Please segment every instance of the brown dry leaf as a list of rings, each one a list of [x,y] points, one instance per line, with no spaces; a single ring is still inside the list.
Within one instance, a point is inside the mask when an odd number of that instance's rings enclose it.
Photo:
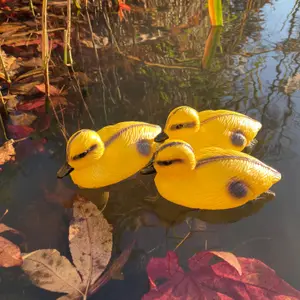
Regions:
[[[22,66],[28,68],[32,68],[41,67],[43,66],[43,62],[41,58],[39,57],[34,57],[30,59],[25,61],[22,61],[19,63],[21,67]]]
[[[82,284],[81,279],[78,273],[75,268],[66,257],[60,255],[58,251],[54,249],[42,249],[35,251],[28,254],[23,254],[23,263],[22,268],[24,272],[28,275],[34,284],[44,289],[55,292],[59,292],[71,294],[78,290]]]
[[[19,247],[14,244],[8,240],[0,236],[0,265],[1,267],[5,267],[20,266],[22,263],[22,259]]]
[[[6,95],[8,96],[4,96],[3,98],[6,105],[6,109],[9,111],[14,110],[18,104],[20,102],[17,99],[17,95]]]
[[[19,67],[19,65],[18,65],[15,57],[7,55],[4,51],[0,49],[0,54],[4,63],[4,65],[5,69],[2,66],[2,64],[0,64],[0,70],[2,74],[1,76],[3,79],[3,75],[5,74],[5,71],[7,72],[10,77],[11,77],[16,73],[16,69],[20,68]]]
[[[7,162],[15,159],[15,154],[16,156],[14,145],[13,147],[14,142],[15,141],[11,139],[3,144],[0,148],[0,165],[1,165]]]
[[[82,278],[84,285],[92,284],[101,276],[110,260],[112,249],[112,229],[102,214],[93,203],[86,200],[78,195],[76,200],[74,203],[73,220],[69,228],[69,233],[70,249],[74,263]]]
[[[27,27],[26,25],[22,25],[22,23],[2,23],[0,26],[0,33],[13,32],[15,32],[19,30]]]
[[[30,126],[37,118],[38,117],[31,113],[21,112],[23,113],[14,114],[10,114],[10,117],[13,125]]]
[[[53,96],[52,98],[51,96],[51,100],[54,108],[55,107],[56,107],[60,105],[65,106],[69,105],[68,104],[67,99],[65,97],[61,96]]]
[[[300,73],[299,73],[294,76],[289,78],[287,84],[286,84],[284,89],[286,94],[291,94],[298,90],[300,90]]]
[[[64,257],[57,251],[53,249],[40,250],[24,255],[22,269],[27,273],[34,284],[40,287],[52,291],[66,293],[68,294],[57,299],[63,300],[72,299],[81,299],[94,293],[116,274],[120,272],[121,269],[126,262],[132,249],[133,244],[123,252],[120,256],[111,266],[105,274],[101,277],[102,274],[110,260],[112,249],[112,229],[102,214],[94,204],[77,194],[73,206],[73,219],[69,228],[69,234],[70,250],[75,267]]]
[[[49,92],[51,96],[59,96],[61,93],[61,91],[55,87],[51,85],[49,87]],[[45,84],[43,83],[41,84],[39,84],[35,86],[35,90],[36,89],[40,92],[45,93]]]
[[[39,91],[35,89],[35,86],[41,83],[39,82],[41,81],[34,81],[36,82],[22,83],[13,83],[10,89],[10,92],[13,94],[26,95],[34,95],[38,93],[39,93]]]
[[[2,223],[0,223],[0,233],[2,233],[8,231],[12,232],[16,234],[18,234],[20,233],[16,230]]]

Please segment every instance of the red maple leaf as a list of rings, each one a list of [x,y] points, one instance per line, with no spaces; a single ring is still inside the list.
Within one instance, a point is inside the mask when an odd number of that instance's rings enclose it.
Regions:
[[[118,10],[118,15],[121,21],[124,19],[124,11],[123,13],[124,9],[126,11],[131,11],[131,10],[130,6],[125,3],[125,0],[124,1],[122,0],[118,0],[119,7]]]
[[[147,267],[147,271],[150,282],[150,291],[143,298],[143,300],[206,300],[210,299],[221,300],[248,300],[252,299],[269,300],[281,300],[285,299],[294,300],[300,299],[300,292],[296,290],[283,280],[276,275],[275,271],[260,261],[256,259],[237,257],[230,253],[222,252],[204,251],[196,254],[188,260],[189,271],[184,272],[178,263],[178,256],[173,252],[168,252],[166,258],[152,258]],[[212,264],[208,264],[213,256],[218,256],[225,261]],[[161,284],[154,283],[159,279],[168,280]]]
[[[7,125],[7,128],[9,132],[13,137],[13,138],[17,139],[26,137],[30,135],[31,133],[35,131],[34,129],[28,126],[18,125]]]

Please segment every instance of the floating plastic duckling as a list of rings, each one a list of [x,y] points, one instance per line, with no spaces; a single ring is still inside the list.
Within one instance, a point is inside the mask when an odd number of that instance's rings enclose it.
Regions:
[[[185,207],[212,210],[228,209],[241,206],[249,201],[253,200],[263,193],[269,190],[272,185],[276,183],[282,178],[279,172],[247,154],[233,150],[214,147],[208,147],[200,150],[196,159],[192,148],[188,143],[178,140],[171,140],[166,142],[159,148],[154,156],[153,163],[149,165],[140,172],[143,174],[149,174],[156,170],[155,182],[157,189],[161,196],[170,201]]]
[[[57,177],[61,178],[70,174],[74,183],[83,188],[99,188],[119,182],[133,175],[146,165],[152,157],[156,145],[153,141],[154,137],[158,135],[161,130],[160,126],[141,122],[122,122],[114,125],[104,127],[97,132],[92,130],[83,129],[73,134],[68,141],[66,151],[66,162],[57,173]]]
[[[186,106],[180,106],[171,111],[166,122],[165,129],[155,139],[156,142],[162,142],[169,138],[172,139],[179,139],[185,141],[191,145],[197,154],[202,148],[211,146],[242,151],[245,147],[250,145],[253,140],[262,126],[261,123],[243,114],[227,110],[209,110],[198,112],[193,108]]]

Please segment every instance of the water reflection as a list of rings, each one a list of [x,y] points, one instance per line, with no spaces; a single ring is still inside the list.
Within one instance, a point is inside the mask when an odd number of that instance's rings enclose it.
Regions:
[[[136,177],[108,188],[109,198],[104,214],[115,227],[116,245],[122,249],[133,236],[137,239],[137,245],[130,262],[125,269],[125,281],[112,281],[93,298],[117,299],[126,292],[128,299],[139,299],[148,289],[145,267],[150,255],[162,256],[167,249],[176,249],[183,261],[197,251],[205,249],[235,250],[237,255],[257,257],[272,267],[281,276],[299,290],[300,261],[298,257],[300,246],[298,235],[299,222],[298,179],[300,175],[299,91],[292,94],[286,94],[284,89],[289,77],[299,74],[299,13],[300,1],[251,1],[232,1],[224,3],[225,17],[225,27],[220,35],[220,45],[212,56],[210,67],[203,69],[202,63],[211,38],[207,12],[203,2],[170,2],[148,0],[143,3],[147,11],[137,10],[128,16],[128,23],[118,23],[110,16],[109,28],[104,20],[92,24],[97,35],[110,39],[106,48],[97,49],[101,64],[96,63],[94,49],[74,47],[74,58],[78,68],[92,78],[94,83],[81,91],[89,109],[88,113],[77,90],[70,89],[68,100],[75,106],[64,114],[64,120],[69,134],[80,128],[97,129],[105,125],[125,120],[140,120],[163,125],[170,110],[176,106],[186,104],[198,109],[231,109],[246,113],[262,122],[263,128],[259,134],[257,146],[252,154],[280,171],[284,178],[274,189],[277,195],[274,201],[258,201],[237,209],[223,212],[191,211],[168,202],[161,198],[152,203],[144,199],[155,194],[153,178]],[[26,250],[31,251],[40,248],[58,248],[64,255],[68,255],[67,232],[69,213],[62,205],[69,206],[76,188],[68,178],[60,188],[54,175],[64,158],[65,144],[59,130],[54,129],[49,135],[45,153],[30,154],[15,164],[5,166],[1,175],[1,209],[10,208],[5,223],[24,232],[27,238]],[[53,295],[34,287],[16,270],[0,270],[3,288],[0,293],[3,299],[54,299]],[[101,207],[106,203],[103,190],[90,191],[82,190],[83,194]],[[192,230],[191,235],[180,245],[181,240]],[[49,191],[53,194],[56,188],[56,196],[49,199]],[[16,155],[20,156],[24,151],[18,148]],[[16,293],[16,279],[20,285]],[[95,124],[91,123],[90,113]]]

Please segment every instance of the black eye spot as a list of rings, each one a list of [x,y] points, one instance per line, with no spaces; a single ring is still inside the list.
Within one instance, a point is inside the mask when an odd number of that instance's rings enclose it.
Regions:
[[[161,166],[168,166],[174,163],[182,163],[185,161],[182,159],[174,159],[172,160],[156,161],[156,165],[157,164]]]
[[[176,127],[176,129],[180,129],[183,128],[183,124],[177,124]]]
[[[228,189],[229,193],[235,198],[240,199],[246,196],[248,192],[248,188],[246,184],[242,181],[236,180],[234,180],[229,184]]]
[[[246,143],[246,139],[244,135],[241,131],[237,131],[233,133],[232,133],[231,137],[231,141],[234,146],[244,146]]]
[[[156,163],[161,166],[168,166],[172,164],[174,162],[171,160],[167,161],[157,161]]]
[[[73,160],[77,160],[82,158],[84,157],[89,153],[97,148],[97,144],[95,144],[90,147],[90,148],[83,152],[79,154],[74,156],[73,159]]]

